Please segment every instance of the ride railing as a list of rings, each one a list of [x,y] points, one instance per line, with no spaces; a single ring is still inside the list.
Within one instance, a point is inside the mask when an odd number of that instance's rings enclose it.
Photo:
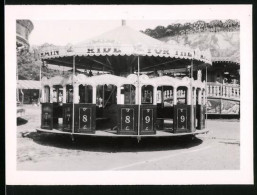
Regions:
[[[208,82],[207,85],[207,97],[214,98],[222,98],[227,99],[240,100],[240,85],[236,84],[223,84],[212,82]]]

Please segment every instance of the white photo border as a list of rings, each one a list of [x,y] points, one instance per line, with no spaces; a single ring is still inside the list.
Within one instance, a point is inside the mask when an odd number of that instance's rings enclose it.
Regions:
[[[6,185],[121,185],[148,184],[152,185],[201,184],[253,184],[253,99],[252,60],[253,56],[252,45],[252,5],[134,5],[63,5],[46,5],[42,6],[30,5],[19,5],[13,6],[9,5],[5,7],[5,101],[6,129],[5,127],[6,139]],[[240,20],[240,64],[241,68],[240,72],[241,82],[240,125],[240,170],[220,170],[188,171],[176,170],[154,171],[18,171],[16,161],[16,147],[17,143],[16,123],[14,119],[16,113],[16,19],[45,20],[119,20],[123,19],[132,20],[192,20],[199,19],[203,20],[216,19],[236,19]]]

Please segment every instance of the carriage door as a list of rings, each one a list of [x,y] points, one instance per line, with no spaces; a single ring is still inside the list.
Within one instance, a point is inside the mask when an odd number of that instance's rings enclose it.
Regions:
[[[154,94],[156,96],[154,93],[153,86],[149,85],[143,85],[142,88],[141,94],[142,94],[140,110],[140,133],[141,135],[146,134],[155,134],[156,132],[156,110],[157,106],[155,105],[153,105],[153,98]]]

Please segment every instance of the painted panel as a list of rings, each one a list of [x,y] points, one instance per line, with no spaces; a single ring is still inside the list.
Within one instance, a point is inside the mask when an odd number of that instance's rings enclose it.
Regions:
[[[134,124],[135,120],[134,117],[135,119],[134,112],[134,108],[121,108],[121,130],[124,131],[134,131]]]
[[[88,130],[86,129],[91,129],[92,124],[91,126],[92,109],[90,108],[82,107],[80,108],[79,109],[79,129]]]
[[[207,113],[210,114],[220,114],[221,112],[221,100],[219,99],[207,99]]]
[[[66,105],[68,106],[64,106],[63,109],[63,130],[66,131],[71,131],[72,129],[72,105]]]
[[[153,109],[142,109],[142,125],[141,130],[146,131],[152,131],[154,130],[153,119],[154,121],[153,115],[153,111],[154,113]]]
[[[240,111],[239,112],[240,108],[240,103],[237,101],[225,100],[221,100],[221,114],[233,114],[238,115]]]
[[[48,103],[44,104],[42,104],[42,109],[41,124],[41,128],[44,129],[52,129],[53,127],[53,108],[52,104]]]
[[[187,109],[185,108],[179,108],[181,109],[177,109],[177,129],[187,129]]]

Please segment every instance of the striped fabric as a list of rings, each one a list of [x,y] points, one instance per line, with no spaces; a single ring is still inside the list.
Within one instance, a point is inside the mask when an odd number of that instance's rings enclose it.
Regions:
[[[40,89],[41,87],[40,81],[28,80],[19,80],[18,79],[17,84],[18,89]]]

